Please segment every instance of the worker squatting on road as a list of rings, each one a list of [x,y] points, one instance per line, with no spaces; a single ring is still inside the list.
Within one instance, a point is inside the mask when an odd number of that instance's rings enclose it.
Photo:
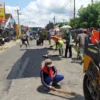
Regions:
[[[40,75],[41,79],[41,81],[44,87],[53,91],[55,91],[55,87],[57,86],[61,86],[57,83],[64,79],[64,76],[59,74],[57,74],[57,72],[56,68],[53,64],[51,59],[46,59],[44,62],[44,64],[41,69]]]

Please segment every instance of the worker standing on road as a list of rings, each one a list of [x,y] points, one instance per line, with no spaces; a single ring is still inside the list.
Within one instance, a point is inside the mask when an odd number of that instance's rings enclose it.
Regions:
[[[54,65],[53,64],[51,59],[46,59],[44,62],[44,66],[42,66],[40,74],[42,84],[44,85],[45,89],[49,89],[55,91],[55,87],[57,86],[61,86],[57,83],[64,79],[64,76],[62,75],[57,74],[57,71]],[[52,83],[52,84],[51,85],[51,83]]]
[[[85,39],[88,35],[87,36],[86,31],[82,30],[81,30],[79,35],[78,33],[77,40],[77,44],[79,44],[79,48],[78,52],[79,50],[79,55],[81,58],[82,62],[79,64],[82,64],[84,60],[83,56],[84,52]]]
[[[66,45],[65,52],[65,59],[68,55],[67,56],[68,53],[68,49],[69,51],[69,56],[71,59],[72,55],[72,36],[70,30],[71,29],[66,29],[65,34]]]
[[[50,46],[51,44],[51,39],[53,38],[50,38],[56,34],[56,32],[53,26],[49,31],[48,37],[49,43]]]

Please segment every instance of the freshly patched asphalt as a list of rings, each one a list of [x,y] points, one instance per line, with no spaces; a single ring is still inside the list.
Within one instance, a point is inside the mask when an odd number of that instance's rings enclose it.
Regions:
[[[36,41],[34,40],[30,42],[30,47],[29,47],[26,49],[24,45],[21,49],[19,46],[19,44],[9,49],[1,54],[0,55],[0,100],[84,100],[82,85],[83,83],[83,74],[84,76],[83,70],[83,66],[79,64],[79,62],[76,58],[75,51],[73,51],[73,58],[63,58],[58,56],[58,52],[52,53],[49,57],[53,62],[57,69],[58,73],[64,75],[64,80],[60,82],[61,86],[61,90],[62,89],[66,91],[72,91],[76,92],[76,96],[71,96],[67,94],[64,94],[51,91],[44,91],[41,82],[40,77],[40,73],[41,65],[42,61],[46,59],[47,58],[43,58],[42,55],[47,54],[49,45],[48,46],[48,41],[45,41],[44,46],[36,46]]]

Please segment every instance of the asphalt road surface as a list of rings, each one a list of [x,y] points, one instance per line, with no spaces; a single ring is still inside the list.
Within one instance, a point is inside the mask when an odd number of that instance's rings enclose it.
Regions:
[[[58,73],[64,75],[64,80],[62,81],[61,82],[62,89],[66,91],[73,91],[77,93],[76,96],[71,96],[67,94],[63,94],[55,92],[49,91],[44,91],[40,80],[40,76],[41,62],[46,59],[41,56],[45,54],[48,52],[48,48],[49,46],[47,40],[44,45],[45,46],[36,46],[36,41],[34,40],[30,42],[30,47],[27,48],[27,50],[24,46],[21,48],[20,49],[19,44],[9,49],[0,55],[0,100],[84,100],[83,93],[82,85],[83,77],[83,66],[79,64],[79,61],[75,59],[76,57],[77,56],[73,54],[73,58],[72,59],[68,58],[62,58],[58,56],[58,52],[53,53],[49,58],[52,59],[57,69]]]

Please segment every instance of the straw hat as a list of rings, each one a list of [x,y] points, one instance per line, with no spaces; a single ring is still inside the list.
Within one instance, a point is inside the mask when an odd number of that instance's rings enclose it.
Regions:
[[[50,67],[54,66],[51,59],[46,59],[44,62],[46,66]]]

